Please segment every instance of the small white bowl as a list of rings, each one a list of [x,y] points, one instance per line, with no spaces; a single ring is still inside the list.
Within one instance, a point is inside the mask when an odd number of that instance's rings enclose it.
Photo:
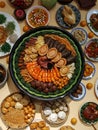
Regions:
[[[0,81],[0,88],[3,87],[6,82],[8,75],[7,70],[4,65],[0,63],[0,74],[1,72]],[[2,78],[1,80],[2,76],[4,76],[3,79]]]
[[[50,20],[50,14],[48,10],[46,8],[42,6],[34,6],[32,7],[27,11],[26,20],[29,26],[33,28],[41,26],[49,25],[48,24]],[[34,10],[36,9],[40,9],[44,10],[47,15],[48,19],[47,17],[47,22],[43,25],[37,25],[35,26],[31,24],[28,18],[30,13]],[[40,18],[37,20],[41,21],[39,20],[42,19],[42,15],[38,14],[34,15],[36,14],[32,15],[34,14],[31,15],[34,16],[30,19],[33,19],[33,17],[38,17],[36,16],[39,15]],[[38,22],[35,23],[38,24]]]
[[[76,39],[80,44],[81,45],[85,44],[87,40],[87,33],[85,29],[78,27],[73,29],[72,29],[71,33]],[[79,42],[79,36],[81,38]],[[78,35],[78,39],[77,37]],[[75,34],[76,33],[78,34]]]

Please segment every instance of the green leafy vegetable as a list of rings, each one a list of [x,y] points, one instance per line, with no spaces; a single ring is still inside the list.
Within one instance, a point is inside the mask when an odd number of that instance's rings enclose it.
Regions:
[[[9,43],[5,42],[6,43],[1,46],[1,51],[5,53],[10,52],[11,48],[11,45]]]
[[[98,32],[98,30],[95,28],[94,27],[92,23],[91,22],[87,24],[90,25],[95,32]]]
[[[10,36],[11,33],[12,35],[15,29],[15,23],[13,22],[8,22],[5,28],[7,32]]]
[[[1,24],[5,23],[6,19],[6,17],[2,14],[0,14],[0,24]]]

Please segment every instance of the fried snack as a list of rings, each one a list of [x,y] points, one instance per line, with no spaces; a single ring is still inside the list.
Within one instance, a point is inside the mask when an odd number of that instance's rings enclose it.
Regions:
[[[37,129],[38,125],[38,122],[33,122],[30,126],[30,130],[32,130]]]
[[[63,126],[59,129],[62,130],[76,130],[74,129],[70,126]]]
[[[47,126],[45,125],[47,124],[43,121],[39,121],[38,123],[40,128]]]
[[[41,121],[32,122],[30,125],[30,130],[36,130],[34,129],[39,130],[50,130],[50,127],[46,125],[45,121],[41,120]]]
[[[0,45],[5,43],[8,35],[7,34],[7,33],[4,27],[2,26],[0,26]]]
[[[43,130],[50,130],[49,126],[46,126],[41,129]]]
[[[65,5],[62,12],[64,18],[64,22],[68,24],[68,25],[72,25],[75,24],[76,20],[75,15],[71,8],[69,6]]]

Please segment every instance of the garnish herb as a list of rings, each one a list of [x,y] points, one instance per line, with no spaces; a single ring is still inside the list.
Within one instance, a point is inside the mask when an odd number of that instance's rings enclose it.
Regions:
[[[2,14],[0,14],[0,24],[2,24],[6,22],[6,17]]]
[[[15,29],[15,23],[13,22],[8,22],[5,28],[6,28],[6,30],[9,35],[12,34],[13,34],[13,33]]]
[[[1,47],[1,51],[5,53],[10,52],[11,48],[11,45],[9,43],[5,42]]]

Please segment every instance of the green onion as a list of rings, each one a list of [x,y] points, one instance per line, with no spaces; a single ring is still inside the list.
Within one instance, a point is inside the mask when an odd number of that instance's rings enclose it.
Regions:
[[[6,17],[2,14],[0,14],[0,24],[1,24],[5,23],[6,19]]]

